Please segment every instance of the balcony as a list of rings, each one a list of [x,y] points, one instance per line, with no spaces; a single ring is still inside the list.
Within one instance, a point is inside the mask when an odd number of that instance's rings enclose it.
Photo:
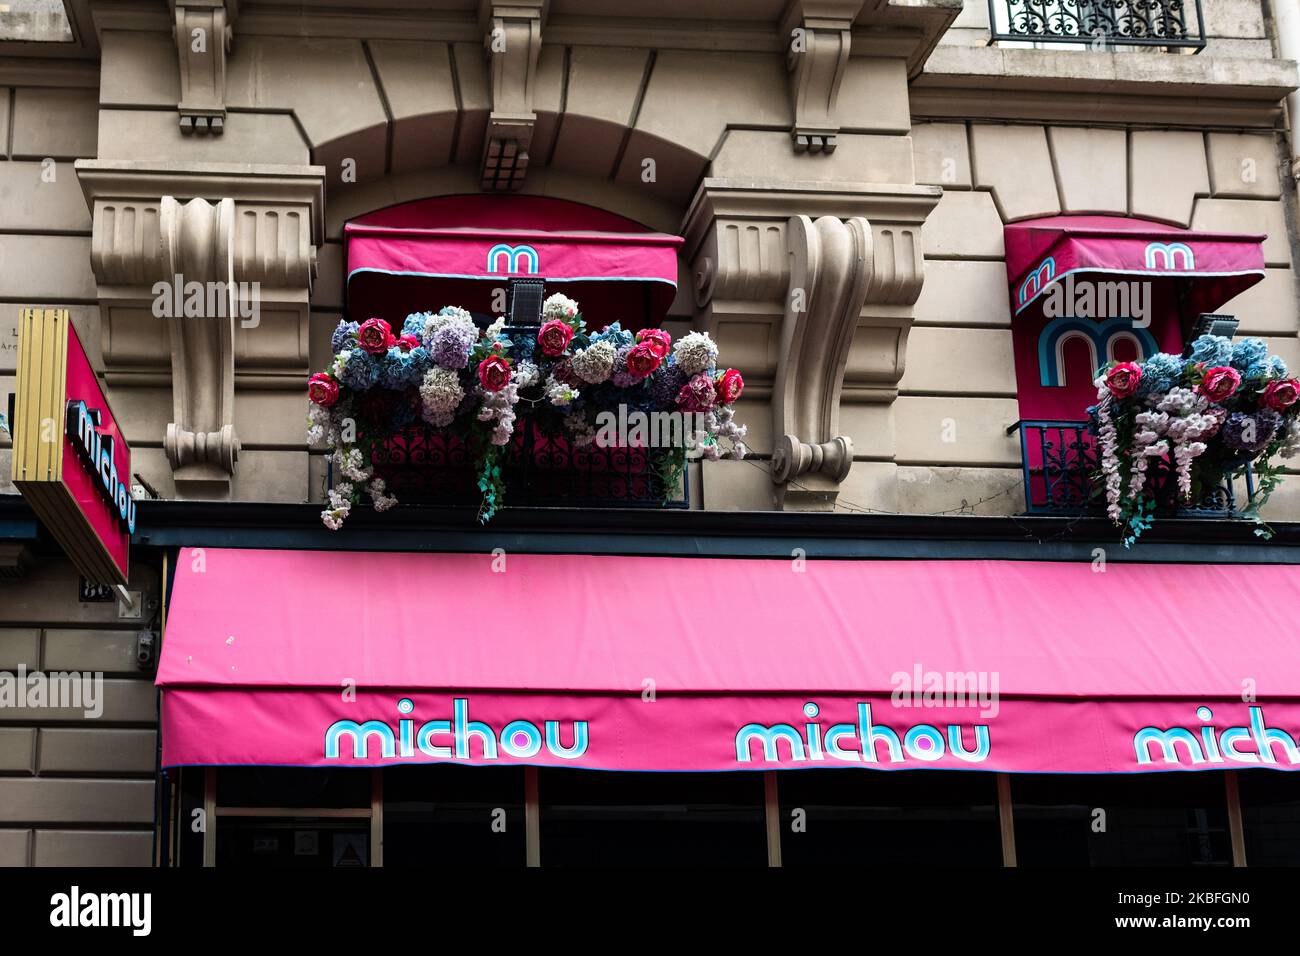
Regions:
[[[1201,0],[988,0],[991,40],[1000,43],[1013,42],[1035,44],[1072,44],[1102,51],[1119,47],[1187,48],[1196,53],[1206,46]]]
[[[1020,433],[1026,513],[1038,515],[1081,515],[1105,513],[1105,492],[1096,477],[1099,471],[1097,441],[1087,421],[1022,420],[1008,427],[1007,434]],[[1232,476],[1235,469],[1225,469],[1222,482],[1212,488],[1203,489],[1192,502],[1180,501],[1177,492],[1176,476],[1166,459],[1155,459],[1150,472],[1158,507],[1157,514],[1183,517],[1242,518],[1243,510]],[[1254,478],[1248,463],[1244,468],[1244,503],[1248,505],[1255,495]]]

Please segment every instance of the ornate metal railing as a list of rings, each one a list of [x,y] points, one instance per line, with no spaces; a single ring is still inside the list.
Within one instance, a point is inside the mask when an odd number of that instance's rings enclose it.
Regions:
[[[1199,50],[1206,46],[1201,0],[989,0],[990,31],[992,41],[1026,41],[1040,43],[1083,43],[1105,48],[1112,46],[1184,47]]]
[[[1098,480],[1099,458],[1096,437],[1087,421],[1044,421],[1021,420],[1008,427],[1007,434],[1020,433],[1026,512],[1032,514],[1070,514],[1103,513],[1105,509],[1104,492]],[[1203,491],[1197,500],[1185,503],[1178,498],[1176,475],[1163,459],[1153,459],[1150,468],[1160,512],[1188,517],[1236,517],[1241,515],[1231,475],[1232,469],[1225,471],[1222,481],[1214,487]],[[1247,502],[1255,495],[1253,476],[1248,464],[1245,469],[1245,488]]]
[[[507,487],[506,506],[545,506],[689,508],[689,484],[684,473],[670,486],[661,467],[670,449],[602,447],[592,444],[576,448],[561,425],[547,417],[519,416],[512,441],[506,446],[502,466]],[[416,423],[376,446],[372,458],[377,474],[383,477],[392,491],[402,502],[441,505],[477,505],[480,499],[473,459],[466,439]]]

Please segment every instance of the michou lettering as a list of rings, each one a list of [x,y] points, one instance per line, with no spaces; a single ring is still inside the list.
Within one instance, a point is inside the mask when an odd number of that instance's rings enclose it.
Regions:
[[[357,759],[370,759],[372,739],[383,759],[413,758],[419,754],[438,759],[473,760],[475,749],[482,760],[533,758],[545,747],[550,754],[560,759],[571,760],[581,757],[589,747],[588,721],[571,721],[567,736],[562,730],[560,720],[545,720],[542,729],[532,722],[520,719],[509,722],[498,733],[487,723],[468,719],[469,698],[454,698],[452,719],[429,720],[416,727],[416,720],[404,716],[398,719],[396,730],[387,723],[374,719],[359,723],[352,720],[338,720],[327,728],[324,740],[325,759],[342,759],[345,738],[351,741],[350,755]],[[408,698],[401,698],[396,706],[401,715],[413,713],[414,703]],[[572,742],[565,746],[565,736]]]
[[[136,503],[129,486],[128,476],[118,476],[113,438],[99,431],[101,412],[97,409],[90,409],[84,401],[75,400],[68,403],[65,427],[70,441],[97,479],[98,488],[129,533],[134,533],[136,524]]]
[[[746,763],[753,759],[752,744],[759,743],[764,762],[781,762],[786,759],[795,762],[834,760],[871,763],[882,762],[882,746],[884,762],[899,763],[914,760],[932,762],[941,759],[947,751],[960,760],[977,763],[985,761],[990,753],[989,727],[981,723],[970,727],[973,749],[967,749],[962,725],[948,724],[945,731],[931,724],[916,724],[899,733],[890,727],[873,723],[871,704],[857,703],[856,723],[837,723],[824,730],[821,723],[815,720],[821,713],[816,702],[808,702],[802,709],[807,720],[802,731],[790,724],[763,725],[751,722],[740,728],[735,737],[736,761]]]
[[[1161,756],[1165,764],[1181,764],[1185,761],[1193,765],[1233,762],[1255,764],[1300,763],[1300,749],[1295,738],[1285,730],[1265,727],[1263,707],[1249,706],[1248,726],[1229,727],[1221,731],[1207,724],[1214,716],[1209,706],[1199,706],[1196,712],[1196,717],[1206,725],[1199,728],[1199,734],[1191,729],[1179,726],[1162,729],[1151,726],[1144,727],[1135,733],[1133,739],[1136,761],[1140,766],[1156,762],[1153,754]],[[1281,746],[1281,761],[1273,748]],[[1242,750],[1243,746],[1253,746],[1254,750]]]

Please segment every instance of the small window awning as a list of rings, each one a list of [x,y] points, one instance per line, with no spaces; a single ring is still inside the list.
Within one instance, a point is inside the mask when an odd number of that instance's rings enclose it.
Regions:
[[[1083,562],[791,560],[508,554],[416,554],[183,549],[178,562],[159,671],[164,765],[378,766],[408,763],[525,764],[605,770],[724,771],[822,767],[1098,773],[1300,767],[1300,657],[1295,648],[1293,609],[1300,605],[1300,568],[1289,566],[1112,564],[1101,574]]]
[[[359,217],[345,225],[348,305],[353,317],[387,306],[396,311],[433,311],[445,304],[458,304],[472,309],[511,278],[544,278],[549,291],[561,292],[587,305],[596,301],[617,303],[640,320],[633,323],[620,314],[625,326],[662,318],[675,298],[681,237],[655,232],[629,219],[585,205],[547,197],[483,195],[438,197],[394,206]],[[646,319],[640,319],[641,298],[647,299]]]
[[[1264,277],[1263,234],[1193,232],[1143,220],[1101,216],[1061,216],[1007,225],[1005,229],[1005,251],[1013,314],[1017,316],[1036,305],[1053,284],[1063,282],[1067,276],[1129,277],[1150,278],[1184,318],[1214,311]]]

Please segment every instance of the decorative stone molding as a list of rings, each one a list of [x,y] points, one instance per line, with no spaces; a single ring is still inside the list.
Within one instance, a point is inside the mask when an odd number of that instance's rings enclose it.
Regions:
[[[830,510],[853,462],[853,440],[840,429],[840,403],[892,404],[904,370],[907,339],[924,276],[921,225],[940,197],[938,188],[910,185],[734,182],[707,178],[695,196],[684,227],[702,325],[723,343],[740,326],[747,342],[766,337],[767,347],[757,353],[769,360],[746,363],[747,399],[772,397],[773,471],[781,507],[793,510]]]
[[[794,0],[783,19],[783,37],[787,42],[787,66],[795,122],[791,130],[795,152],[832,152],[835,148],[839,125],[836,116],[839,91],[852,46],[851,27],[863,4],[863,0]]]
[[[488,60],[492,104],[484,146],[481,180],[483,190],[504,191],[518,189],[525,178],[536,117],[533,109],[537,66],[541,48],[541,32],[549,0],[509,0],[505,2],[481,1],[480,18],[484,28],[484,44]]]
[[[181,132],[220,135],[223,131],[226,114],[226,58],[233,44],[233,24],[236,17],[238,0],[171,0],[174,39],[177,47],[180,83],[179,124]]]
[[[167,427],[164,447],[176,481],[222,481],[234,474],[240,446],[234,430],[234,373],[233,344],[236,292],[234,262],[235,204],[229,197],[213,203],[197,198],[183,204],[169,195],[161,199],[159,223],[165,275],[185,277],[183,281],[213,284],[226,303],[213,315],[204,315],[200,321],[184,314],[167,316],[172,370],[174,419]]]
[[[92,213],[91,265],[98,284],[106,381],[111,385],[172,388],[173,419],[155,440],[163,444],[180,496],[213,498],[228,495],[240,448],[234,418],[236,388],[300,390],[309,362],[307,339],[310,294],[323,225],[323,168],[129,163],[81,160],[75,166]]]

